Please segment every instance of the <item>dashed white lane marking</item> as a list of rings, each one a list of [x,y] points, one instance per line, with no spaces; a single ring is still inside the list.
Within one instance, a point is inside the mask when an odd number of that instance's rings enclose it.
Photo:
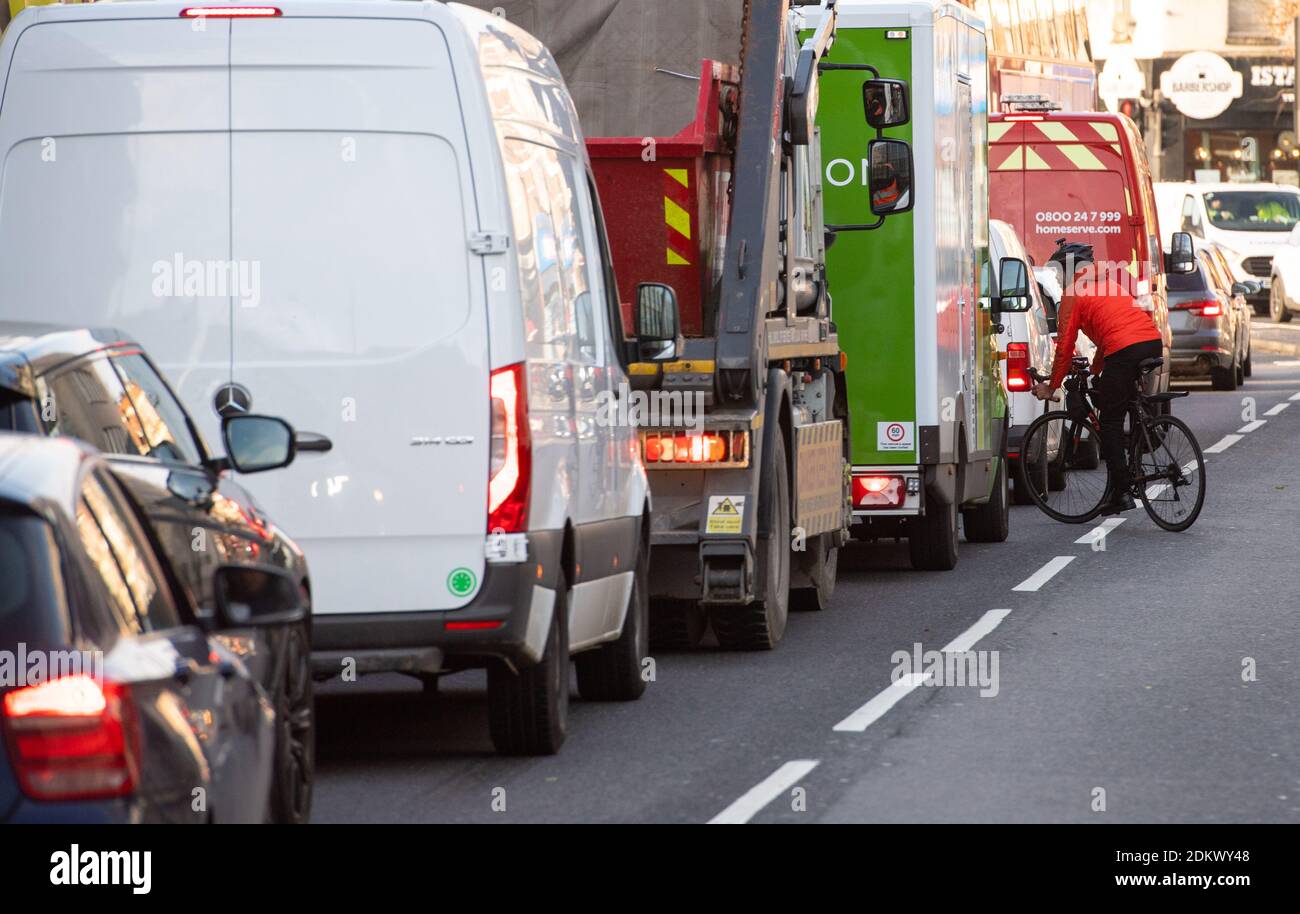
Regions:
[[[904,675],[832,728],[840,732],[862,732],[891,709],[900,700],[927,681],[929,673],[913,673]]]
[[[1267,420],[1261,419],[1256,419],[1238,430],[1239,435],[1249,434],[1250,433],[1265,425]]]
[[[1011,611],[1010,609],[995,609],[987,612],[972,626],[954,639],[941,650],[946,653],[964,653],[971,650],[973,646],[999,626]]]
[[[1265,412],[1264,416],[1276,416],[1280,414],[1290,407],[1290,402],[1281,402]]]
[[[785,763],[765,779],[755,786],[710,820],[707,824],[744,824],[771,802],[791,788],[818,766],[820,760],[793,760]]]
[[[1221,453],[1242,439],[1243,436],[1239,434],[1230,434],[1225,436],[1217,442],[1209,447],[1204,449],[1203,454],[1210,454]]]
[[[1159,498],[1168,488],[1168,484],[1162,483],[1150,486],[1146,491],[1146,498],[1149,500]]]
[[[1075,556],[1057,556],[1051,560],[1030,577],[1015,587],[1012,591],[1021,592],[1036,592],[1053,577],[1074,560]]]
[[[928,681],[930,673],[910,673],[901,677],[833,727],[834,732],[862,732],[882,717],[907,695]],[[950,642],[941,650],[945,653],[964,653],[999,626],[1009,613],[1011,609],[995,609],[987,612],[973,625]]]
[[[1125,521],[1124,517],[1113,517],[1105,520],[1098,526],[1076,540],[1075,544],[1094,545],[1105,539],[1106,535]],[[1153,497],[1149,488],[1148,497]]]
[[[1288,399],[1291,401],[1300,401],[1300,392],[1298,392],[1294,394]]]

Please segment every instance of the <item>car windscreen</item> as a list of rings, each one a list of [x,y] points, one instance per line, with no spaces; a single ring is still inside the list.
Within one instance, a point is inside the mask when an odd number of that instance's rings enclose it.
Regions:
[[[1209,220],[1215,227],[1227,230],[1273,232],[1289,231],[1300,219],[1300,194],[1276,191],[1244,191],[1206,192],[1204,197]]]
[[[8,508],[0,502],[0,649],[13,650],[20,644],[31,646],[67,644],[69,640],[66,604],[58,547],[51,528],[43,519],[16,508]]]
[[[1171,272],[1167,274],[1168,291],[1172,293],[1179,292],[1207,291],[1209,287],[1204,266],[1198,263],[1193,271],[1186,273],[1179,273]]]

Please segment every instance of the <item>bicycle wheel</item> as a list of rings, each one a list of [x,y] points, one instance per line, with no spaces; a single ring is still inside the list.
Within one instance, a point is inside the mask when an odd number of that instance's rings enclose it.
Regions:
[[[1035,476],[1027,487],[1032,501],[1049,517],[1064,523],[1085,523],[1099,515],[1108,486],[1109,472],[1104,462],[1092,469],[1087,459],[1079,459],[1083,450],[1089,447],[1088,438],[1093,433],[1087,421],[1074,421],[1066,411],[1052,411],[1039,416],[1029,427],[1022,442],[1022,461],[1027,473]]]
[[[1171,416],[1160,416],[1149,421],[1138,457],[1138,472],[1145,481],[1140,492],[1141,499],[1148,514],[1157,525],[1171,532],[1185,532],[1194,522],[1202,509],[1206,489],[1204,460],[1199,444],[1190,429],[1180,420]]]

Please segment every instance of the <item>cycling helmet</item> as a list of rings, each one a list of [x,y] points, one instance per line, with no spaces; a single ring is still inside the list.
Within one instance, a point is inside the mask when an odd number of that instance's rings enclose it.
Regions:
[[[1073,277],[1080,266],[1095,263],[1093,246],[1087,243],[1069,242],[1065,238],[1057,239],[1057,250],[1050,256],[1049,263],[1057,263],[1066,278]]]

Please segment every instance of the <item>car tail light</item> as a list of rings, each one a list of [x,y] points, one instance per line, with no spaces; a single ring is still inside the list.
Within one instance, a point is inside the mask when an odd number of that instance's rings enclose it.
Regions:
[[[281,15],[281,11],[278,7],[266,6],[202,6],[181,9],[180,16],[184,18],[258,18],[277,17]]]
[[[853,502],[855,507],[866,508],[896,508],[903,506],[906,496],[906,479],[900,475],[866,475],[853,477]]]
[[[133,707],[126,687],[113,683],[101,683],[88,675],[66,676],[4,694],[2,720],[15,771],[24,794],[36,800],[83,800],[126,796],[134,791],[138,775],[139,743]]]
[[[642,458],[647,465],[659,468],[705,465],[743,467],[748,465],[748,431],[741,430],[711,432],[695,435],[651,431],[641,432]]]
[[[1024,391],[1029,389],[1032,385],[1029,373],[1030,363],[1027,343],[1020,343],[1012,342],[1007,345],[1007,369],[1006,386],[1009,391]]]
[[[488,532],[522,533],[526,527],[531,473],[531,443],[527,420],[525,370],[522,363],[492,371],[490,382],[491,414],[491,456],[488,513]]]
[[[1185,310],[1190,312],[1192,316],[1205,317],[1217,317],[1222,315],[1223,311],[1221,303],[1216,300],[1200,300],[1182,303],[1175,306],[1174,310]]]
[[[503,620],[483,620],[481,621],[449,621],[445,623],[445,631],[491,631],[501,629],[505,624]]]

